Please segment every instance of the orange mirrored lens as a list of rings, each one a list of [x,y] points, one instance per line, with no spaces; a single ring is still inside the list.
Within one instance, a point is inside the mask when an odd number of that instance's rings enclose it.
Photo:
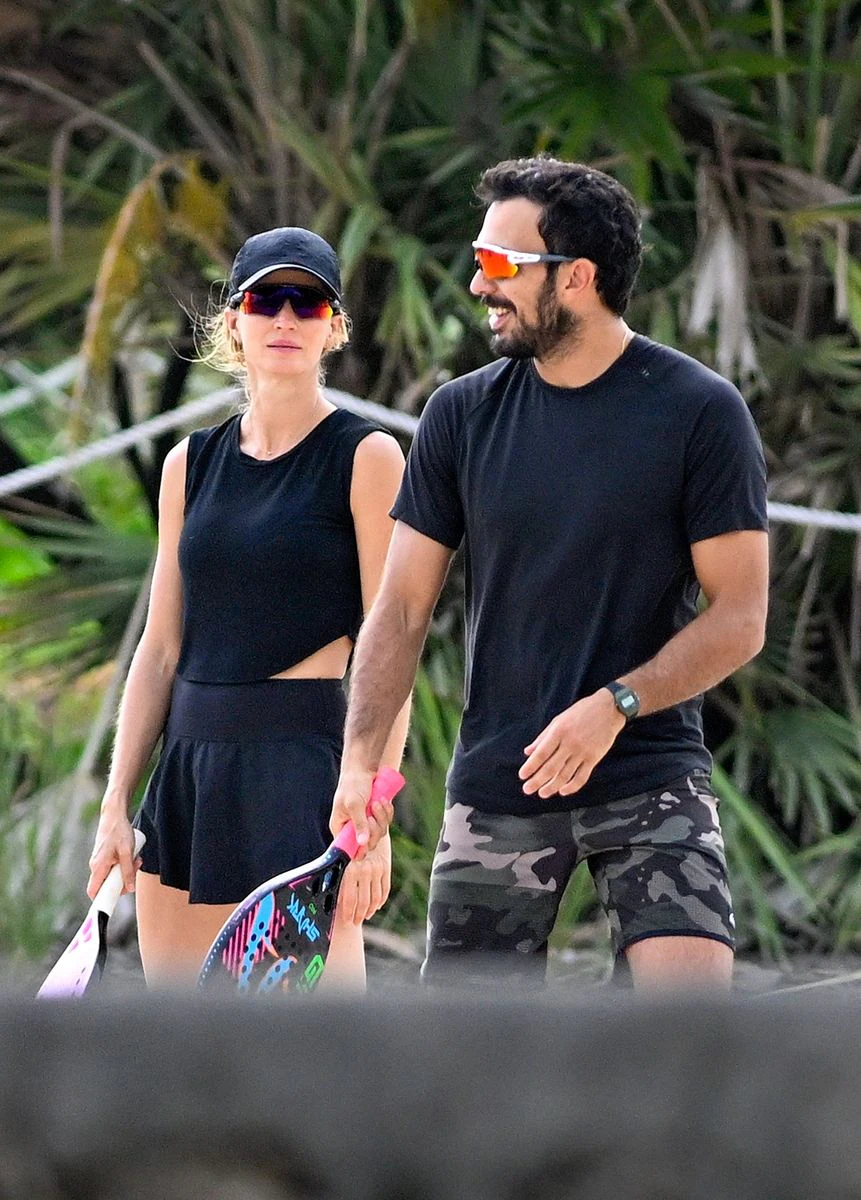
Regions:
[[[512,278],[518,273],[518,265],[510,261],[507,256],[497,251],[481,248],[475,248],[474,252],[477,265],[487,279],[493,279]]]

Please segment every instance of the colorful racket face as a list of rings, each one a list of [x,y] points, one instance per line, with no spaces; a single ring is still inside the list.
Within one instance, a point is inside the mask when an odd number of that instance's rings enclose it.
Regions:
[[[344,852],[333,847],[313,863],[269,881],[257,889],[234,911],[211,948],[200,972],[198,983],[200,988],[233,990],[241,995],[262,995],[275,991],[307,991],[313,989],[323,971],[328,951],[340,883],[350,859]]]
[[[319,859],[265,882],[239,904],[223,927],[207,955],[198,978],[198,986],[204,990],[233,992],[247,997],[277,992],[308,992],[315,987],[323,973],[329,949],[340,885],[347,866],[356,852],[355,833],[351,822]],[[382,769],[375,778],[369,806],[379,799],[391,800],[403,784],[403,777],[391,769]]]

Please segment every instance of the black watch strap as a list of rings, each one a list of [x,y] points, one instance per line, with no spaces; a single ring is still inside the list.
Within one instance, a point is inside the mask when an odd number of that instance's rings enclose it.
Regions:
[[[625,718],[628,723],[638,715],[640,707],[640,699],[636,692],[628,686],[614,681],[604,686],[612,693],[616,708]]]

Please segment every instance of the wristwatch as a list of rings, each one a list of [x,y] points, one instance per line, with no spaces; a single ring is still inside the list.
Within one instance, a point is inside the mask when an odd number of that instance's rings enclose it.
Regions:
[[[625,718],[627,723],[634,719],[638,714],[640,709],[640,699],[637,693],[629,687],[615,681],[604,686],[612,693],[616,708]]]

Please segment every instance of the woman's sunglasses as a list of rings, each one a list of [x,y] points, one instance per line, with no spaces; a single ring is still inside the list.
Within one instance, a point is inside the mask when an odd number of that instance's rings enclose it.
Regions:
[[[300,320],[327,319],[340,311],[340,304],[321,291],[310,286],[295,284],[259,284],[253,288],[235,294],[229,301],[230,306],[246,314],[275,317],[288,301],[295,316]]]
[[[476,267],[490,280],[513,278],[518,272],[520,265],[544,262],[571,262],[576,260],[572,257],[545,253],[515,251],[489,244],[474,242],[473,246]]]

